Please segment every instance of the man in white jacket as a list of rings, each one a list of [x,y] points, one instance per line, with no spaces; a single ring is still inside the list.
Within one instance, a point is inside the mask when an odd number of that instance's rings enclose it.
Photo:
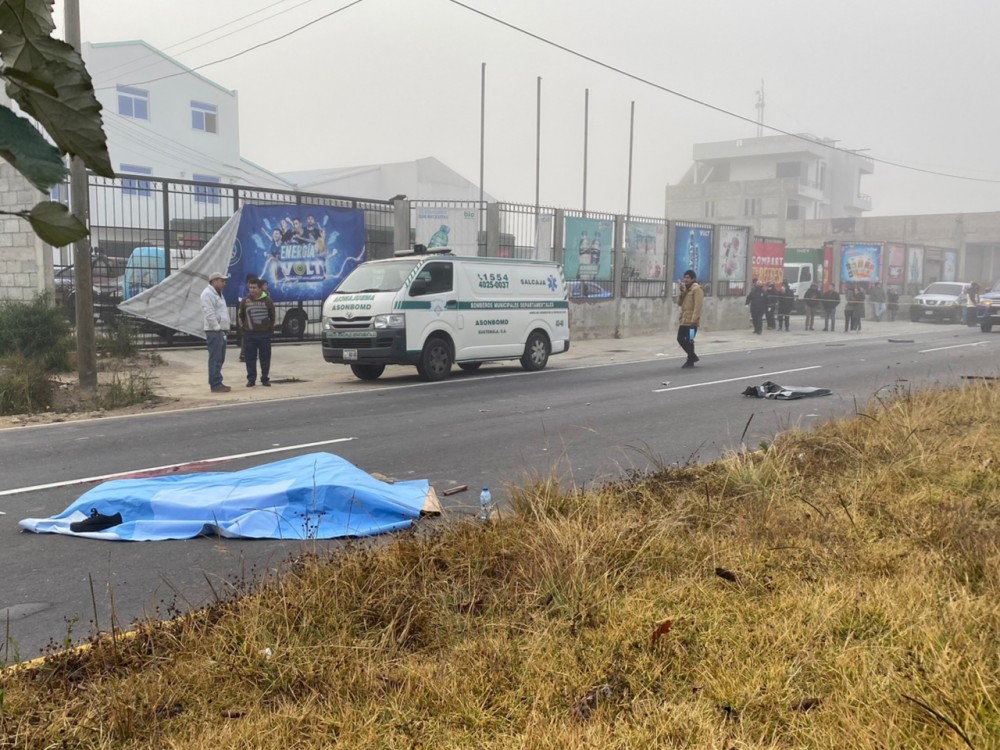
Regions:
[[[208,286],[201,292],[200,301],[203,314],[208,354],[208,374],[209,384],[212,392],[229,392],[232,388],[223,384],[222,371],[226,353],[226,335],[230,327],[229,310],[222,293],[229,276],[217,272],[210,274]]]

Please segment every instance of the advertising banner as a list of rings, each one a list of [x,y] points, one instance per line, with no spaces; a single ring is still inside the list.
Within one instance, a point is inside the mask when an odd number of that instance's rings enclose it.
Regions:
[[[943,253],[944,264],[943,262],[942,281],[952,282],[957,280],[957,272],[958,252],[953,250],[946,250]]]
[[[924,248],[921,246],[911,246],[907,248],[907,284],[921,285],[923,281],[923,262]]]
[[[751,275],[765,285],[772,283],[779,284],[783,281],[783,271],[785,243],[784,239],[756,238],[754,242],[751,264]]]
[[[746,282],[746,265],[748,246],[748,230],[744,228],[737,228],[719,227],[719,246],[717,272],[717,279],[721,282],[727,282],[731,287],[743,287]]]
[[[905,245],[894,243],[886,244],[886,274],[885,281],[887,285],[896,286],[901,286],[904,282],[904,277],[906,253]]]
[[[268,292],[274,302],[315,301],[325,299],[365,256],[364,214],[362,210],[309,205],[248,205],[241,207],[239,228],[232,248],[228,272],[237,283],[226,284],[225,291],[226,304],[235,305],[245,292],[245,279],[248,274],[255,274],[269,283]]]
[[[831,241],[823,244],[821,259],[822,257],[822,276],[824,287],[828,284],[833,284],[834,256],[835,245]]]
[[[630,221],[626,223],[625,242],[625,270],[623,275],[624,279],[643,280],[663,280],[665,276],[667,224],[643,223]]]
[[[564,270],[567,279],[600,280],[611,280],[612,256],[614,233],[612,221],[574,217],[566,217],[565,224]]]
[[[711,272],[710,261],[713,233],[712,228],[675,224],[674,253],[674,279],[679,281],[687,270],[693,270],[697,280],[703,285],[711,280]]]
[[[842,248],[842,258],[841,281],[848,284],[857,283],[871,283],[880,280],[881,274],[881,244],[844,244]]]
[[[416,208],[415,244],[424,244],[428,250],[439,248],[449,248],[455,255],[477,256],[479,252],[478,242],[479,232],[479,218],[477,209],[449,208],[423,208]]]
[[[549,214],[541,214],[537,217],[533,260],[552,260],[552,241],[553,215]]]

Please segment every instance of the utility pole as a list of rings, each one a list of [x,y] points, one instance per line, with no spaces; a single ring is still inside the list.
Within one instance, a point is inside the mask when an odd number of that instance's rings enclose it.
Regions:
[[[757,137],[761,137],[763,134],[763,129],[765,102],[764,82],[762,78],[760,89],[756,92],[757,96],[757,101],[755,107],[757,111],[757,126],[756,133]]]
[[[80,388],[95,389],[97,385],[97,375],[91,256],[91,248],[88,236],[74,243],[74,284],[78,379]],[[89,200],[86,168],[80,157],[72,156],[70,163],[70,210],[80,222],[89,227]],[[81,51],[79,0],[64,0],[65,41],[77,51]]]

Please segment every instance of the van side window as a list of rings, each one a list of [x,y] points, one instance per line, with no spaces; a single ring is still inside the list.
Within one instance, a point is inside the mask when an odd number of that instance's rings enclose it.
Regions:
[[[801,281],[812,281],[811,270],[807,265],[802,268],[802,274]]]
[[[425,281],[424,285],[417,285],[411,286],[411,296],[438,294],[453,291],[453,267],[451,263],[442,263],[428,263],[422,268],[417,277],[417,281]],[[420,286],[424,287],[421,292]]]

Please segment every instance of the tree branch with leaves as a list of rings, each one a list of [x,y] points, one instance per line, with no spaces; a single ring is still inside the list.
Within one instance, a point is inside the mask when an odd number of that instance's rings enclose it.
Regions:
[[[0,105],[0,156],[7,161],[33,185],[45,193],[64,180],[67,172],[63,155],[78,156],[90,170],[102,176],[114,178],[101,117],[101,105],[96,97],[90,76],[79,53],[67,43],[52,37],[55,27],[52,15],[53,0],[0,0],[0,76],[4,81],[7,95],[48,134],[54,144],[49,142],[32,121],[7,107]],[[63,246],[84,238],[90,231],[59,202],[43,201],[33,207],[4,213],[20,216],[28,221],[38,236],[53,246]]]

